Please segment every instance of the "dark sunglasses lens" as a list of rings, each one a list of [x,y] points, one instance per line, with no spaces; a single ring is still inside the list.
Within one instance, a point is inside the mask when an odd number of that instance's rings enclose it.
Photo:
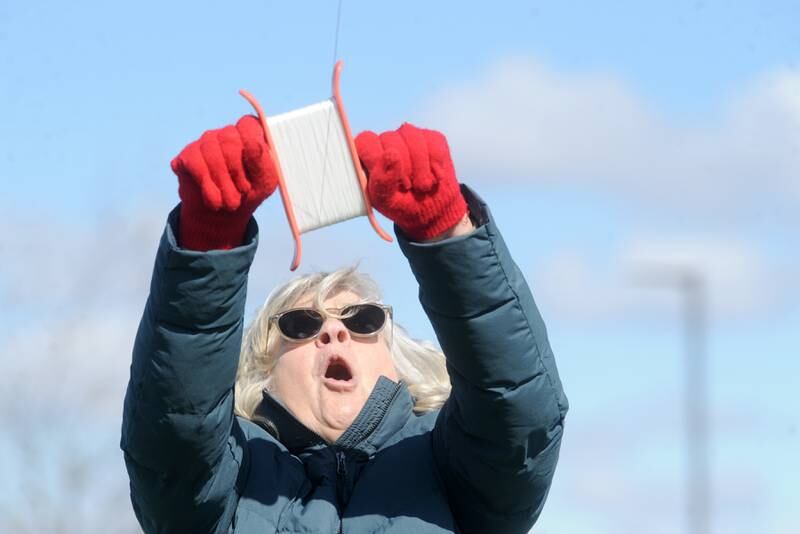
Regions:
[[[313,310],[293,310],[281,316],[278,321],[278,325],[283,334],[291,339],[302,340],[311,338],[318,333],[323,323],[323,319],[320,313]]]
[[[386,318],[386,313],[382,307],[370,304],[350,306],[342,311],[343,316],[342,321],[347,328],[353,333],[365,335],[374,333],[380,330],[384,325]]]

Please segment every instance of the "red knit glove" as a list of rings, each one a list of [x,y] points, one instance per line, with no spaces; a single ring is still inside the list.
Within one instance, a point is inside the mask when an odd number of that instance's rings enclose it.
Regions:
[[[187,145],[171,163],[172,169],[178,177],[181,203],[178,244],[185,248],[201,251],[233,248],[242,244],[249,220],[256,209],[276,188],[278,183],[276,166],[270,155],[263,128],[257,118],[248,115],[241,118],[235,126],[230,125],[221,129],[206,131],[198,140]]]
[[[415,241],[429,240],[452,228],[462,220],[467,211],[467,205],[460,191],[446,139],[440,132],[418,128],[405,122],[398,130],[384,132],[379,136],[370,131],[361,132],[355,140],[359,156],[368,178],[368,192],[372,205],[381,213],[396,223],[406,236]]]

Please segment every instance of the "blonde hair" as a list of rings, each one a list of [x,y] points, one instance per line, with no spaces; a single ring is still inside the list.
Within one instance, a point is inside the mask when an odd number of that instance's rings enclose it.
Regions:
[[[279,335],[274,329],[270,317],[292,307],[304,296],[313,295],[313,306],[324,310],[324,300],[342,291],[349,291],[359,296],[363,301],[380,302],[381,296],[378,286],[371,277],[357,271],[356,265],[328,273],[324,272],[310,274],[296,278],[273,291],[245,332],[235,386],[235,410],[238,415],[250,419],[261,401],[264,389],[270,390],[271,375],[279,356],[277,352]],[[399,325],[390,323],[386,325],[381,335],[390,347],[394,363],[401,380],[406,384],[414,401],[414,412],[422,413],[440,408],[449,396],[450,384],[443,353],[430,342],[415,340]]]

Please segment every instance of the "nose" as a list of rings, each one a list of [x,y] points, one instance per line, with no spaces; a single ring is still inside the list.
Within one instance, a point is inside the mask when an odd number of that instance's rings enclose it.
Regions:
[[[330,344],[335,340],[340,343],[344,343],[350,341],[350,334],[348,330],[340,320],[333,318],[327,318],[324,322],[316,341],[318,345],[322,346]]]

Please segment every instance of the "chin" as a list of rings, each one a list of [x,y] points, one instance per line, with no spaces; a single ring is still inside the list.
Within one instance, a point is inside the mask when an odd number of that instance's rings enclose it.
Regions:
[[[343,430],[350,426],[359,413],[364,404],[364,400],[359,401],[354,398],[344,398],[340,397],[332,401],[333,405],[328,407],[325,411],[326,415],[325,419],[329,422],[332,428],[340,428]]]

